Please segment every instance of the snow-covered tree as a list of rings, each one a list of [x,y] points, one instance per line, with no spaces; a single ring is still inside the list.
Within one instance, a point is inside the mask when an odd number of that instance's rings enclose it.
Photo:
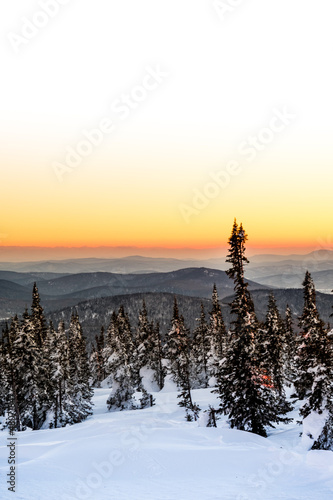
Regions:
[[[168,361],[169,372],[172,376],[173,380],[176,384],[180,384],[182,379],[184,370],[188,372],[189,366],[189,353],[190,349],[189,340],[189,333],[184,323],[184,318],[179,313],[178,305],[176,297],[174,299],[173,316],[171,324],[171,328],[167,335],[165,350],[165,356]]]
[[[107,337],[108,339],[105,353],[109,356],[106,361],[106,371],[110,374],[112,382],[112,390],[107,402],[108,410],[121,409],[119,410],[136,408],[135,402],[133,397],[137,380],[134,365],[134,342],[133,344],[131,329],[128,317],[124,310],[123,306],[121,306],[117,315],[112,315]]]
[[[201,309],[200,316],[197,320],[197,326],[193,333],[193,338],[191,354],[192,366],[192,383],[194,387],[200,387],[207,388],[209,379],[208,368],[208,356],[211,348],[210,337],[208,333],[208,327],[205,316],[205,311],[203,303],[201,303]]]
[[[207,362],[208,374],[209,378],[215,376],[218,370],[218,367],[223,355],[226,338],[226,330],[223,318],[216,285],[214,284],[212,296],[212,309],[210,313],[210,320],[208,330],[208,334],[210,345]]]
[[[312,386],[305,403],[300,410],[300,414],[305,418],[313,411],[320,414],[325,410],[333,411],[333,331],[328,332],[323,328],[318,331],[316,335],[312,335],[311,340],[311,344],[312,350],[308,349],[311,353],[311,367],[309,364],[309,370],[313,378]]]
[[[37,346],[40,348],[46,336],[47,330],[47,325],[45,317],[43,308],[41,305],[40,297],[36,282],[35,282],[33,286],[32,299],[31,313],[31,317],[33,325],[34,334],[36,339]]]
[[[142,388],[142,378],[139,371],[150,364],[150,358],[152,338],[152,325],[148,319],[148,314],[146,306],[144,299],[143,301],[142,308],[139,314],[137,331],[136,334],[136,346],[134,354],[133,352],[134,358],[133,360],[134,362],[137,380],[137,384],[141,390]]]
[[[22,424],[20,410],[20,405],[18,393],[19,391],[19,377],[17,371],[17,366],[16,362],[17,358],[16,348],[14,344],[16,339],[19,326],[19,321],[17,315],[12,320],[8,329],[7,324],[3,334],[3,339],[4,341],[3,346],[4,366],[5,374],[4,387],[7,393],[6,396],[6,400],[4,406],[5,413],[14,410],[16,423],[15,430],[20,431],[22,430]]]
[[[69,356],[68,343],[65,330],[65,324],[61,322],[56,331],[51,323],[44,343],[46,355],[48,360],[48,372],[50,391],[49,426],[57,428],[70,423],[72,418],[71,413],[72,404],[71,397],[73,397],[73,385],[69,379]]]
[[[285,330],[283,321],[278,310],[275,298],[272,292],[269,297],[268,308],[266,316],[265,323],[259,328],[256,340],[257,363],[263,380],[263,383],[275,391],[277,400],[276,406],[280,413],[284,414],[292,409],[290,404],[286,401],[286,397],[284,388],[283,367],[283,357],[285,337]]]
[[[92,378],[92,385],[96,387],[100,387],[100,383],[106,378],[105,361],[103,353],[105,346],[104,328],[102,325],[100,335],[95,335],[95,344],[92,348],[92,352],[90,356],[89,361],[90,370]]]
[[[163,349],[159,323],[153,324],[153,322],[151,328],[152,332],[151,343],[151,348],[149,366],[154,372],[154,380],[156,381],[157,385],[160,390],[164,387],[164,381],[166,373],[166,370],[163,364]]]
[[[325,327],[323,322],[320,318],[316,303],[316,295],[314,283],[310,274],[307,270],[303,283],[304,305],[302,315],[299,320],[300,333],[297,339],[296,356],[295,358],[297,371],[294,384],[297,397],[302,400],[310,393],[314,379],[314,373],[317,363],[318,348],[325,331]]]
[[[18,382],[17,393],[20,409],[21,420],[23,427],[30,427],[34,430],[40,429],[45,419],[48,405],[47,401],[48,397],[47,373],[41,347],[38,346],[35,334],[33,319],[25,310],[22,321],[18,326],[16,333],[16,337],[13,343],[13,351],[15,354],[15,368],[17,372],[17,380]]]
[[[174,381],[181,391],[178,397],[180,400],[179,405],[185,408],[187,420],[197,419],[200,408],[192,401],[190,378],[190,373],[191,369],[190,362],[190,345],[189,332],[185,325],[183,316],[179,314],[177,299],[175,296],[174,303],[172,325],[167,337],[166,352],[166,358],[168,359],[169,367],[169,371]]]
[[[227,415],[232,428],[249,431],[263,436],[267,435],[265,427],[286,420],[279,415],[280,409],[274,388],[264,380],[262,368],[258,361],[256,344],[259,325],[255,312],[253,302],[244,277],[244,264],[248,263],[245,253],[245,244],[247,237],[242,225],[238,226],[235,219],[229,242],[229,252],[227,260],[232,266],[227,272],[228,276],[234,280],[235,286],[235,296],[231,306],[231,312],[235,318],[227,338],[224,357],[220,364],[217,376],[217,387],[215,391],[221,400],[220,411]]]
[[[7,358],[7,349],[5,343],[5,339],[8,339],[9,330],[8,328],[8,324],[6,323],[5,327],[2,331],[2,337],[0,340],[0,417],[4,417],[8,409],[8,397],[10,388],[9,375],[9,370]]]
[[[293,328],[293,324],[291,308],[287,305],[285,313],[284,328],[283,358],[283,374],[285,383],[290,386],[294,382],[296,370],[295,363],[296,336]]]
[[[82,329],[78,315],[75,311],[72,315],[68,335],[68,378],[66,382],[65,398],[62,403],[64,412],[70,420],[70,423],[77,423],[82,421],[87,417],[92,414],[92,405],[91,400],[93,393],[90,384],[91,375],[89,369],[88,359],[85,340],[83,336]]]

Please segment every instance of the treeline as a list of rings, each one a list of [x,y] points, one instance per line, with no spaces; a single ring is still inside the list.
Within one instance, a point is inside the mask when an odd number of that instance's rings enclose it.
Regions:
[[[92,413],[91,405],[92,391],[90,384],[90,374],[85,341],[77,314],[73,313],[68,331],[66,333],[64,323],[60,323],[57,331],[52,324],[47,325],[36,284],[34,284],[31,312],[25,311],[20,321],[17,316],[4,328],[0,346],[0,415],[3,428],[7,426],[10,413],[15,414],[16,430],[20,431],[29,428],[36,430],[45,427],[54,428],[80,422]]]

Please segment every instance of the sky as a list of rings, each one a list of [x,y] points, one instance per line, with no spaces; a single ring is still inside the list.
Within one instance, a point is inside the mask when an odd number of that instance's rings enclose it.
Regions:
[[[282,0],[275,2],[264,0],[79,0],[14,0],[0,4],[0,17],[2,76],[0,84],[1,192],[0,247],[134,247],[138,249],[161,248],[174,256],[174,249],[213,249],[225,246],[235,217],[242,222],[249,236],[248,246],[252,252],[303,253],[312,249],[332,248],[332,172],[331,123],[333,112],[331,59],[333,5],[331,0]]]

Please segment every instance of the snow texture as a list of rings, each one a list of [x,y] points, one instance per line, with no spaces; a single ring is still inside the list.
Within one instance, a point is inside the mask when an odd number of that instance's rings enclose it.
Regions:
[[[6,478],[8,471],[7,431],[0,432],[0,488],[2,500],[222,500],[331,500],[333,495],[333,453],[325,451],[310,451],[302,445],[301,428],[295,423],[299,417],[298,410],[292,413],[293,423],[280,425],[265,438],[247,432],[229,429],[226,419],[218,419],[218,428],[204,428],[204,417],[197,422],[186,422],[183,409],[178,406],[177,394],[171,381],[167,380],[164,390],[153,394],[156,399],[156,406],[142,410],[107,412],[106,404],[109,388],[96,389],[94,397],[94,414],[82,423],[57,429],[21,432],[16,434],[18,463],[16,494],[7,491]],[[194,400],[205,410],[210,403],[217,408],[217,402],[209,389],[193,390]],[[313,415],[306,423],[305,431],[314,434],[318,424]]]

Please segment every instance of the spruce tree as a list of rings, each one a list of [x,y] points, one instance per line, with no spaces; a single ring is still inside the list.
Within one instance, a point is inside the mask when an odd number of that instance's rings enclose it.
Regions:
[[[172,324],[171,329],[167,337],[166,354],[169,364],[169,371],[174,381],[177,385],[181,392],[177,397],[180,398],[179,406],[184,407],[186,412],[186,417],[188,421],[197,420],[200,409],[197,404],[193,402],[191,393],[190,374],[191,369],[190,362],[190,344],[189,333],[184,323],[184,318],[179,313],[177,300],[175,296],[174,301]]]
[[[215,376],[218,370],[218,366],[223,356],[224,346],[226,339],[226,330],[223,318],[216,285],[214,283],[212,297],[212,309],[210,313],[210,321],[208,331],[208,335],[210,343],[210,348],[208,354],[207,366],[209,378]]]
[[[31,315],[36,342],[38,347],[42,347],[41,346],[46,336],[47,330],[47,325],[45,317],[43,308],[41,304],[39,293],[37,286],[35,281],[33,287],[32,298]]]
[[[134,355],[135,371],[136,371],[135,375],[137,379],[137,385],[141,391],[143,389],[142,382],[142,376],[140,373],[141,370],[149,365],[150,358],[150,354],[152,335],[152,326],[149,322],[148,318],[148,314],[145,302],[143,299],[142,310],[139,312],[138,325],[136,336],[136,346]]]
[[[6,404],[6,411],[8,412],[14,410],[15,414],[16,425],[15,430],[20,431],[22,430],[22,422],[20,410],[19,391],[19,378],[17,370],[17,360],[18,358],[15,343],[19,326],[19,321],[17,315],[11,320],[9,329],[7,326],[4,332],[4,359],[6,374],[6,386],[8,390]]]
[[[138,326],[136,336],[136,345],[134,355],[134,363],[137,380],[138,389],[141,391],[146,390],[143,374],[151,378],[150,382],[155,382],[160,390],[163,386],[164,374],[164,369],[162,363],[162,348],[159,330],[159,326],[149,321],[145,301],[143,301],[142,309],[139,314]]]
[[[67,413],[72,423],[77,423],[82,421],[87,417],[92,414],[92,404],[91,400],[93,393],[90,384],[91,373],[90,374],[85,340],[83,336],[82,329],[77,312],[72,313],[68,336],[68,377],[64,405]]]
[[[46,416],[48,395],[47,390],[46,368],[42,352],[42,348],[37,344],[32,317],[25,311],[22,322],[18,326],[16,333],[16,337],[13,343],[13,351],[15,354],[15,368],[17,372],[17,378],[18,382],[17,393],[20,409],[20,414],[23,427],[30,427],[34,430],[39,429],[43,424]]]
[[[7,356],[8,347],[5,342],[8,338],[9,332],[8,325],[6,322],[5,327],[2,331],[2,335],[0,343],[0,417],[5,417],[7,411],[9,406],[8,397],[10,389],[9,370]],[[7,425],[3,420],[3,426]]]
[[[261,359],[261,366],[267,378],[268,383],[271,383],[280,395],[281,397],[284,393],[283,386],[283,348],[285,331],[284,333],[284,325],[277,307],[276,301],[273,293],[271,293],[269,297],[268,307],[265,322],[261,331],[261,335],[258,336],[257,349],[258,354]]]
[[[92,385],[99,388],[101,383],[106,377],[105,362],[103,353],[105,347],[104,332],[104,328],[102,325],[100,335],[95,335],[95,345],[92,346],[92,352],[89,359],[89,363],[92,380]]]
[[[227,415],[232,428],[249,431],[263,436],[267,435],[265,427],[286,420],[279,415],[280,407],[278,399],[274,390],[263,378],[264,372],[258,359],[256,342],[259,326],[255,313],[252,299],[248,289],[248,285],[244,277],[244,264],[248,263],[245,253],[245,244],[247,237],[242,225],[238,226],[235,219],[229,241],[229,252],[227,260],[232,266],[227,272],[228,276],[234,280],[235,286],[235,296],[231,306],[231,312],[235,318],[232,323],[232,327],[228,335],[224,357],[220,364],[217,376],[217,387],[216,392],[221,400],[220,411]]]
[[[188,331],[185,326],[183,317],[179,313],[178,305],[176,297],[174,299],[173,316],[171,324],[171,329],[167,335],[167,340],[165,348],[165,356],[168,361],[169,371],[174,382],[178,385],[181,382],[184,366],[187,371],[189,363],[188,357],[189,351],[189,338]]]
[[[56,331],[51,323],[44,343],[48,358],[49,394],[50,408],[51,418],[49,424],[50,427],[61,427],[72,421],[71,409],[75,402],[70,400],[74,395],[73,386],[69,380],[69,358],[68,343],[65,330],[65,326],[62,321]]]
[[[210,337],[208,333],[208,327],[205,316],[205,311],[203,303],[201,303],[201,308],[200,317],[196,320],[198,324],[193,333],[193,340],[191,354],[193,372],[192,377],[194,386],[197,387],[207,388],[209,380],[208,365],[208,359],[211,346]]]
[[[317,350],[319,340],[324,334],[325,329],[323,321],[320,319],[316,304],[316,296],[315,287],[310,273],[307,270],[303,284],[304,305],[302,315],[299,320],[300,333],[297,338],[296,355],[295,359],[297,372],[294,384],[297,397],[302,400],[310,393],[314,379],[314,370],[316,366],[317,358]]]
[[[293,328],[292,312],[288,304],[285,311],[284,332],[283,355],[283,370],[284,380],[286,384],[290,386],[294,382],[296,370],[295,365],[295,351],[296,347],[295,334]]]
[[[108,344],[105,352],[109,356],[106,363],[106,368],[111,377],[112,383],[112,390],[107,402],[108,409],[111,410],[135,409],[136,405],[133,397],[137,380],[134,364],[134,345],[128,316],[125,312],[123,306],[121,306],[117,315],[112,315],[111,321],[108,332]]]
[[[157,321],[156,326],[153,322],[151,328],[152,333],[151,342],[151,346],[149,366],[154,372],[154,378],[160,390],[163,389],[166,370],[163,364],[163,349],[159,323]]]
[[[309,344],[307,352],[311,352],[311,357],[309,367],[310,372],[313,376],[313,382],[305,403],[300,410],[301,417],[305,418],[313,411],[320,414],[325,410],[333,411],[333,350],[332,335],[323,328],[318,330],[317,334],[311,336],[311,351]]]
[[[284,414],[292,409],[291,405],[287,402],[284,388],[283,365],[283,357],[285,337],[285,330],[283,321],[278,310],[275,298],[272,292],[269,297],[268,307],[265,322],[258,331],[256,343],[257,363],[261,373],[263,385],[266,385],[275,391],[278,403],[277,407],[280,413]]]

